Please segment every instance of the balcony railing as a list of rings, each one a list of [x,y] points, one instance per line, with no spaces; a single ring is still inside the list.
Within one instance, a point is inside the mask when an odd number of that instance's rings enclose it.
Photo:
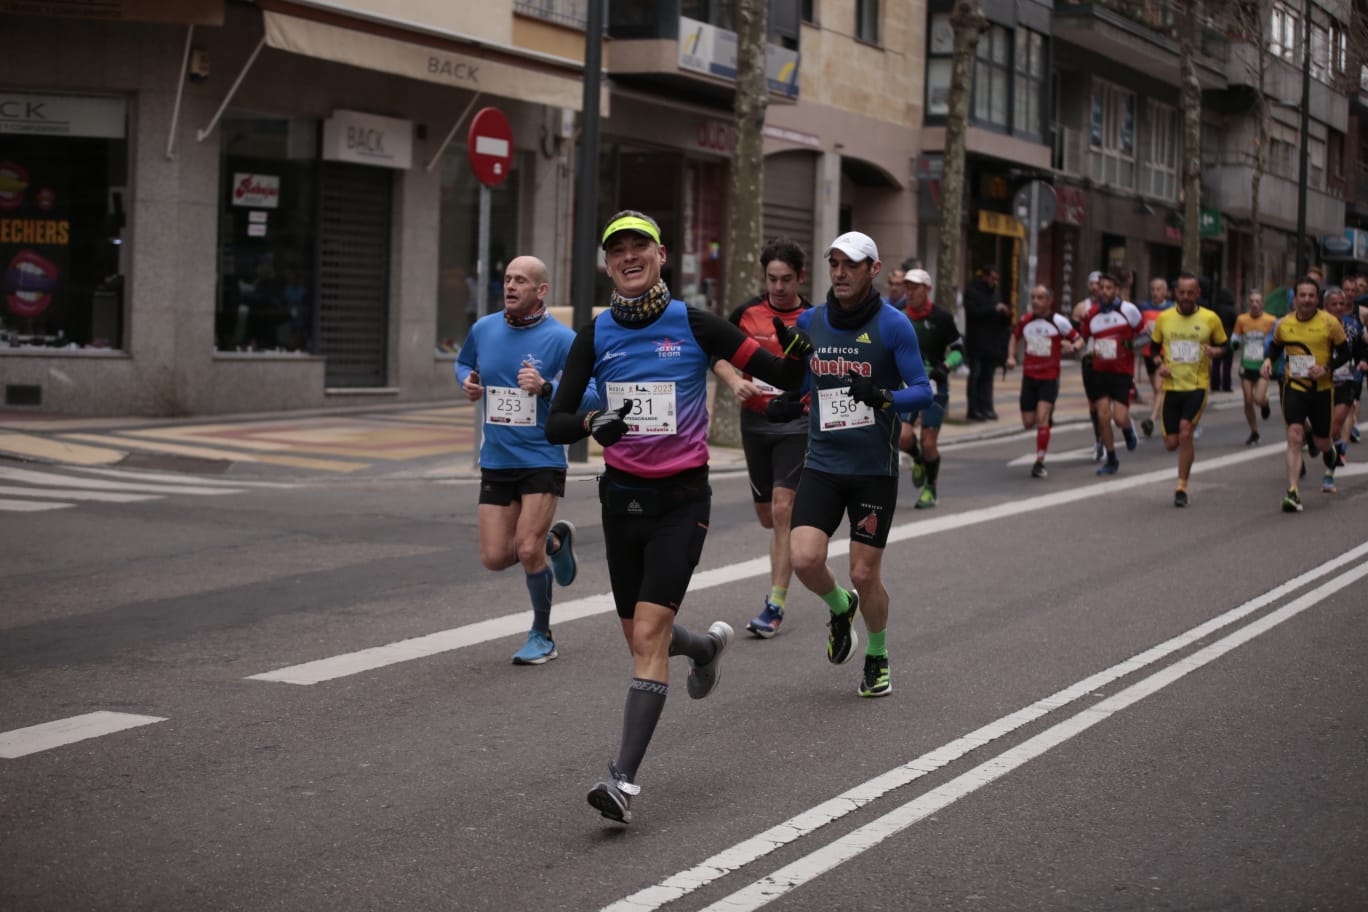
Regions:
[[[559,24],[583,29],[587,23],[590,0],[514,0],[514,12]],[[597,0],[603,4],[606,0]],[[607,22],[606,15],[603,21]]]

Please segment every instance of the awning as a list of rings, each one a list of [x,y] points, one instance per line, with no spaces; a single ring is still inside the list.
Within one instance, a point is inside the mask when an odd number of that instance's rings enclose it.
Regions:
[[[582,106],[582,67],[576,62],[530,53],[524,54],[479,47],[437,35],[312,11],[278,2],[262,2],[266,45],[272,48],[390,74],[531,103],[580,110]],[[602,114],[608,113],[608,93],[605,86],[600,101]]]

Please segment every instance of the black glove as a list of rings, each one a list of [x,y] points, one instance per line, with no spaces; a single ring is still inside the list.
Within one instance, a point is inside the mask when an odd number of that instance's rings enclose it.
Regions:
[[[877,409],[886,409],[892,402],[892,395],[886,390],[876,387],[871,379],[852,373],[847,377],[849,384],[848,395],[856,401]]]
[[[624,401],[623,405],[616,410],[592,411],[586,417],[585,422],[591,435],[602,446],[606,447],[616,443],[630,430],[624,419],[626,415],[632,408],[632,401]]]
[[[782,423],[801,418],[806,410],[800,393],[790,391],[774,397],[767,403],[764,414],[769,422]]]
[[[796,360],[802,360],[807,358],[813,353],[814,348],[809,337],[804,333],[794,328],[789,327],[780,317],[774,316],[773,323],[777,341],[784,356]]]
[[[949,374],[949,368],[944,363],[932,366],[928,373],[929,378],[938,384],[943,384],[948,380]]]

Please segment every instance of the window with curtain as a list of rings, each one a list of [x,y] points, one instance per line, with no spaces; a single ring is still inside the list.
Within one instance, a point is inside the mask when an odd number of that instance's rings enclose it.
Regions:
[[[1044,57],[1045,46],[1044,35],[1020,27],[1015,33],[1014,76],[1014,103],[1012,115],[1012,130],[1016,133],[1040,137],[1044,135],[1043,125],[1042,102],[1046,69]]]
[[[1177,200],[1179,161],[1179,111],[1175,108],[1152,100],[1147,103],[1146,114],[1147,141],[1146,146],[1148,154],[1145,164],[1142,192],[1166,200]]]
[[[1009,90],[1011,71],[1011,32],[1003,26],[992,25],[980,38],[976,54],[973,85],[973,121],[1005,128],[1010,126],[1008,117],[1010,104]]]
[[[1135,133],[1134,126],[1135,94],[1102,80],[1094,80],[1091,101],[1089,149],[1091,179],[1100,183],[1125,189],[1135,189]]]

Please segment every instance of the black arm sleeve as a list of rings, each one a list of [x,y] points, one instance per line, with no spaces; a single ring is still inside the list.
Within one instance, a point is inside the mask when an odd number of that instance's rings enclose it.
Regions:
[[[1331,354],[1330,363],[1327,369],[1332,372],[1350,361],[1352,353],[1352,350],[1348,339],[1343,343],[1334,346]]]
[[[546,435],[548,442],[555,444],[568,444],[576,442],[588,436],[585,421],[586,414],[576,410],[581,401],[593,371],[595,342],[594,335],[594,325],[593,321],[579,330],[568,354],[546,424]]]
[[[742,316],[748,308],[758,303],[759,299],[752,300],[735,308],[727,318],[728,322],[740,328]],[[715,368],[717,362],[724,359],[715,355],[710,355],[709,362],[709,370]]]
[[[762,348],[736,326],[713,313],[690,307],[688,314],[691,331],[701,348],[713,359],[727,360],[735,366],[781,389],[790,390],[800,388],[806,376],[807,366],[806,359],[795,359],[776,356]],[[744,354],[745,349],[750,351],[749,359]],[[737,360],[740,351],[742,360]]]

